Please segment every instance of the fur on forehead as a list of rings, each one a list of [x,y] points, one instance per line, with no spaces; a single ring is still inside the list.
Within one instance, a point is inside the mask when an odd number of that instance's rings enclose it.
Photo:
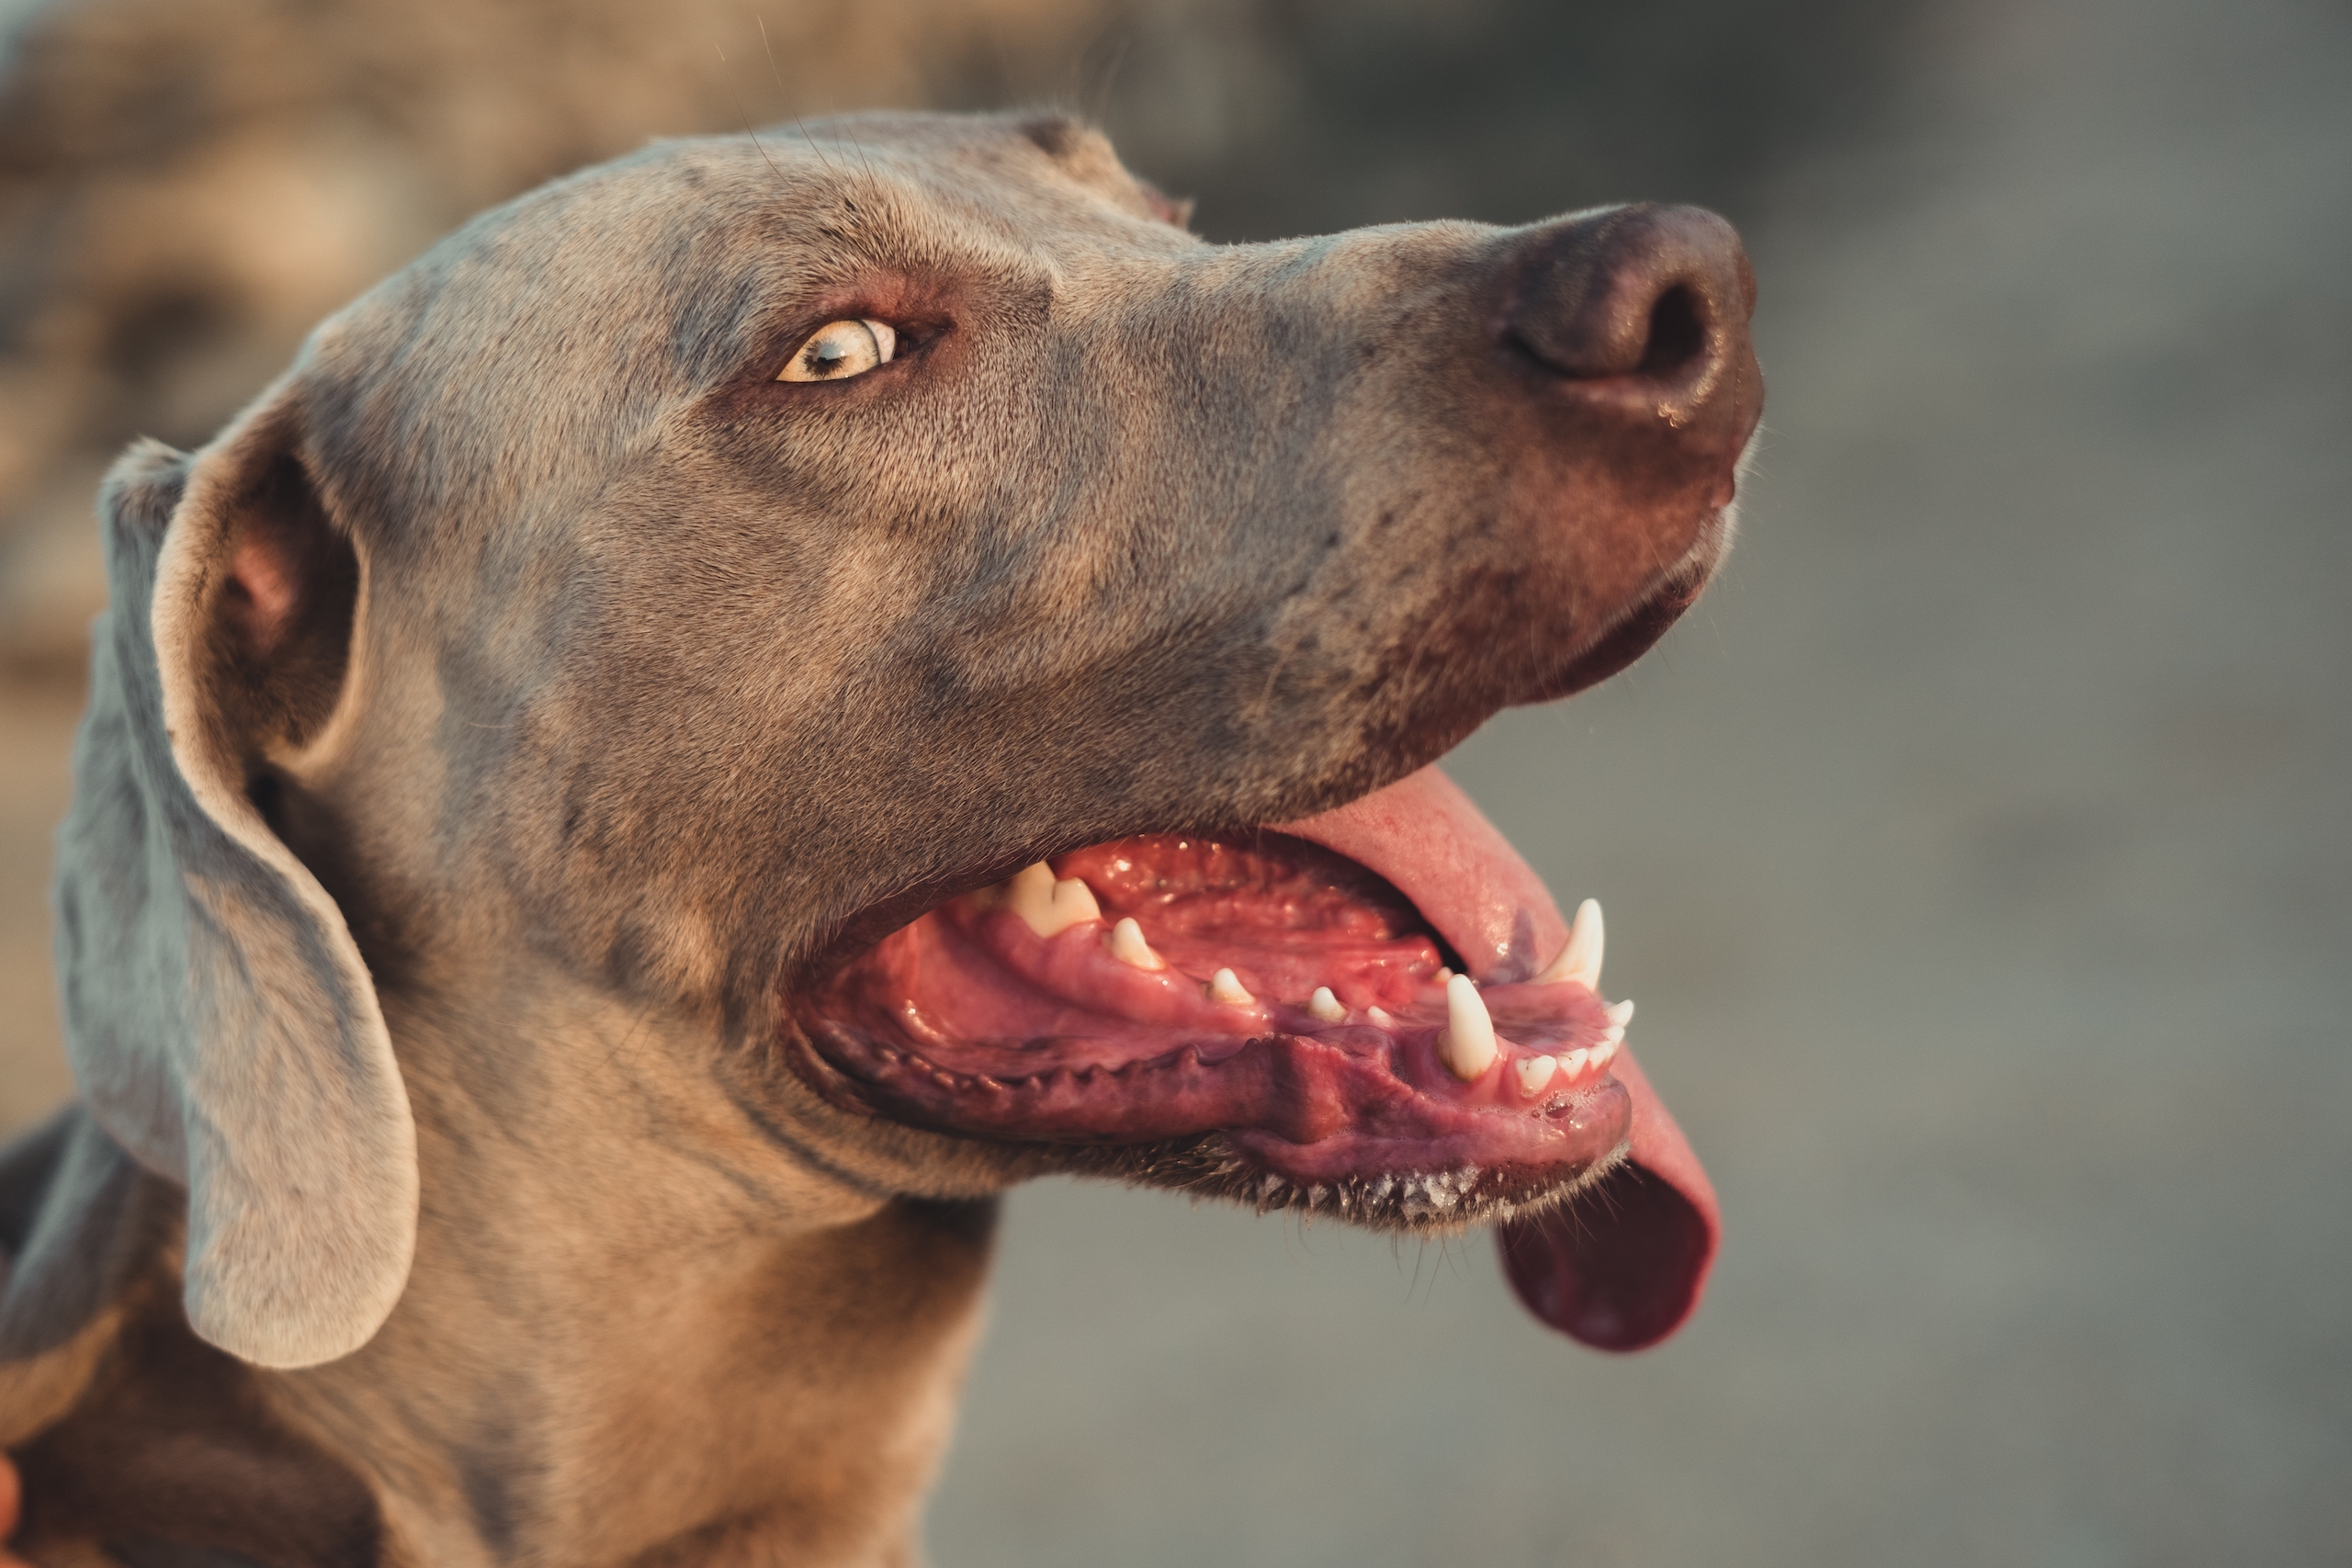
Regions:
[[[1099,265],[1105,254],[1164,258],[1203,243],[1165,220],[1168,199],[1129,177],[1099,133],[1055,118],[865,115],[729,136],[669,141],[556,183],[479,217],[318,329],[295,370],[313,415],[311,443],[322,483],[356,530],[391,548],[436,520],[458,527],[490,512],[504,529],[577,512],[618,461],[646,442],[672,411],[729,381],[830,288],[879,276],[963,280],[978,297],[1052,291],[1069,268]],[[412,461],[421,444],[435,454],[431,466]]]

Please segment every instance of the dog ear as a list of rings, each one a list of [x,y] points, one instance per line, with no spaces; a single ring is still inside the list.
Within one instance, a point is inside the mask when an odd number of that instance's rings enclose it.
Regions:
[[[356,1350],[379,1327],[403,1289],[413,1251],[418,1190],[413,1120],[371,980],[339,908],[265,819],[269,758],[298,750],[328,723],[342,695],[361,589],[359,556],[322,502],[304,457],[302,401],[292,384],[273,392],[194,459],[151,441],[133,446],[109,474],[100,501],[111,596],[96,628],[91,699],[76,744],[74,801],[61,837],[55,896],[58,958],[68,1044],[83,1095],[97,1121],[143,1165],[187,1188],[185,1310],[197,1334],[245,1360],[281,1369],[313,1364]]]
[[[1148,181],[1136,179],[1136,183],[1141,193],[1147,206],[1157,220],[1178,229],[1189,231],[1196,202],[1191,197],[1177,198],[1168,196]]]
[[[81,1399],[119,1336],[122,1324],[176,1258],[178,1190],[141,1169],[77,1105],[0,1148],[0,1448],[16,1448],[58,1421]]]

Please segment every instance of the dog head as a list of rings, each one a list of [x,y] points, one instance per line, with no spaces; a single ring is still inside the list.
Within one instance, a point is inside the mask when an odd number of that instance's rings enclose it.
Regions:
[[[765,135],[662,144],[488,213],[321,328],[288,376],[203,452],[134,451],[107,491],[113,581],[58,886],[70,1042],[92,1108],[132,1153],[190,1188],[187,1308],[199,1333],[254,1361],[303,1365],[364,1343],[399,1297],[417,1224],[415,1133],[381,996],[461,1013],[520,976],[697,1022],[707,1076],[775,1148],[878,1191],[961,1195],[1056,1167],[1110,1172],[1407,1227],[1509,1220],[1512,1277],[1546,1319],[1597,1344],[1646,1344],[1689,1310],[1713,1247],[1713,1199],[1600,999],[1597,921],[1570,930],[1526,868],[1429,764],[1499,706],[1564,696],[1623,667],[1693,600],[1726,544],[1737,464],[1760,411],[1746,263],[1726,225],[1690,209],[1623,207],[1521,229],[1418,224],[1256,246],[1204,244],[1090,131],[1057,118],[875,117]]]

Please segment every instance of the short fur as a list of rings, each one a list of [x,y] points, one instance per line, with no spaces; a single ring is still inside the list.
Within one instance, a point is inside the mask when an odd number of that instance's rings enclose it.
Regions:
[[[905,1563],[974,1336],[996,1193],[1026,1175],[1106,1157],[983,1144],[865,1115],[798,1052],[787,998],[810,971],[938,899],[1046,854],[1134,832],[1285,820],[1344,802],[1439,755],[1501,704],[1553,696],[1621,664],[1693,592],[1722,547],[1726,480],[1677,457],[1701,436],[1736,452],[1754,417],[1671,401],[1566,416],[1524,393],[1483,345],[1554,250],[1611,243],[1608,218],[1555,231],[1435,223],[1230,249],[1196,241],[1091,130],[1059,120],[901,117],[654,147],[491,212],[319,329],[290,372],[202,452],[135,447],[105,494],[111,585],[58,878],[59,960],[83,1102],[0,1161],[0,1439],[25,1467],[34,1561],[475,1563]],[[910,323],[900,360],[839,386],[779,385],[775,373],[814,326],[850,314]],[[1144,1178],[1194,1169],[1160,1149],[1112,1163]]]

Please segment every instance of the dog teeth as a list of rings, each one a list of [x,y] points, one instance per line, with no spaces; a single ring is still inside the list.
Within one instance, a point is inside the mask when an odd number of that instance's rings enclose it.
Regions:
[[[1165,970],[1166,963],[1148,943],[1136,920],[1132,917],[1124,917],[1114,925],[1106,939],[1110,953],[1123,964],[1146,971]]]
[[[1475,1080],[1486,1071],[1498,1055],[1491,1017],[1474,983],[1465,976],[1453,976],[1446,981],[1448,1021],[1439,1039],[1440,1054],[1452,1072],[1464,1081]]]
[[[1590,1049],[1589,1058],[1590,1066],[1597,1070],[1606,1066],[1618,1052],[1621,1043],[1617,1039],[1604,1038],[1602,1042]]]
[[[1569,1051],[1558,1058],[1562,1066],[1571,1077],[1583,1071],[1590,1061],[1590,1052],[1583,1047]]]
[[[1608,1005],[1606,1015],[1611,1025],[1622,1031],[1630,1021],[1635,1011],[1634,1002],[1629,998]]]
[[[1053,926],[1053,894],[1056,883],[1049,865],[1040,861],[1013,874],[1003,886],[1004,904],[1023,918],[1040,937],[1050,936],[1059,928]]]
[[[1377,1006],[1367,1009],[1366,1019],[1374,1027],[1385,1029],[1393,1027],[1395,1020],[1386,1010]]]
[[[1052,895],[1052,906],[1063,928],[1080,923],[1101,921],[1101,912],[1098,902],[1086,883],[1080,879],[1069,878],[1056,882]]]
[[[1254,1004],[1254,998],[1242,987],[1231,968],[1219,968],[1213,976],[1208,986],[1208,994],[1212,999],[1223,1004],[1238,1006],[1249,1006]]]
[[[1335,1023],[1344,1021],[1348,1015],[1347,1008],[1340,1003],[1329,987],[1318,987],[1313,993],[1307,1004],[1308,1010],[1317,1018],[1324,1021]]]
[[[1041,938],[1050,938],[1077,924],[1101,920],[1101,910],[1088,885],[1077,877],[1056,881],[1049,864],[1041,861],[1023,869],[1006,883],[1005,903]]]
[[[1554,1077],[1559,1066],[1555,1058],[1549,1055],[1534,1055],[1521,1058],[1513,1064],[1522,1094],[1531,1097],[1539,1094]]]
[[[1578,907],[1567,940],[1556,959],[1535,979],[1534,984],[1578,983],[1597,991],[1600,981],[1605,942],[1602,911],[1597,899],[1587,898]]]

